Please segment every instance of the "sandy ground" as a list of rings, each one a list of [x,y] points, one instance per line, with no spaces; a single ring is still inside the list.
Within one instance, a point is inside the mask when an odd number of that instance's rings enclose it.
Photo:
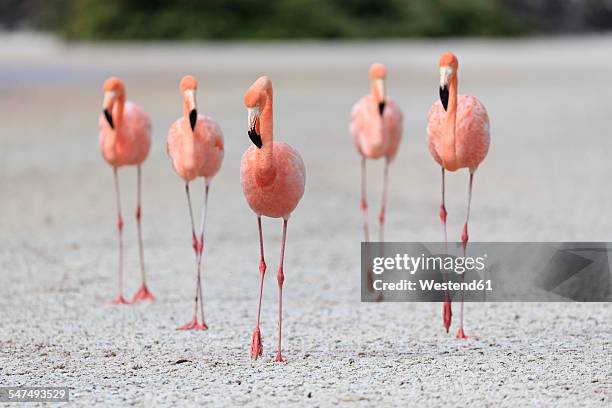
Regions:
[[[452,48],[460,57],[461,91],[478,95],[490,111],[493,139],[489,156],[476,175],[470,238],[479,241],[610,241],[612,191],[609,187],[611,64],[610,37],[482,42],[313,43],[262,45],[258,44],[67,46],[45,37],[16,36],[0,39],[0,385],[70,385],[74,405],[168,405],[172,404],[346,406],[396,405],[527,406],[609,406],[612,402],[612,324],[610,304],[468,304],[466,310],[467,341],[458,341],[442,330],[440,304],[362,304],[359,300],[359,162],[346,130],[351,103],[367,91],[368,64],[377,59],[389,64],[389,93],[405,111],[405,138],[391,173],[387,240],[436,242],[442,238],[438,217],[439,173],[425,146],[426,112],[437,93],[439,52]],[[243,199],[239,182],[239,160],[249,143],[242,94],[251,82],[265,72],[275,83],[275,136],[300,150],[308,171],[306,195],[290,221],[285,266],[284,351],[287,365],[273,364],[277,334],[277,271],[281,221],[264,220],[268,267],[262,312],[263,358],[255,362],[248,358],[250,335],[255,323],[258,279],[257,221]],[[144,169],[144,237],[150,284],[159,301],[120,308],[104,304],[115,294],[116,246],[112,173],[98,153],[96,123],[102,101],[101,84],[110,73],[124,77],[129,98],[139,102],[152,116],[155,143]],[[212,184],[204,272],[208,333],[175,332],[191,315],[194,284],[187,209],[181,182],[172,171],[165,152],[166,129],[181,112],[177,81],[184,72],[199,76],[199,109],[217,118],[225,132],[226,155],[222,170]],[[134,217],[135,169],[120,171],[125,217],[127,293],[132,294],[139,284]],[[467,173],[461,172],[448,177],[449,236],[459,238],[467,192]],[[379,205],[382,163],[373,163],[369,175],[371,209]]]

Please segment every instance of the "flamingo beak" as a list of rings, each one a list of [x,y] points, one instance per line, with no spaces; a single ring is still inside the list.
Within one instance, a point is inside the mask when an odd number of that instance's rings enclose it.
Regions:
[[[260,114],[259,107],[254,107],[252,108],[248,108],[248,135],[250,139],[257,148],[261,149],[262,145],[262,141],[261,136],[259,133],[259,116]]]
[[[448,87],[446,85],[442,87],[441,86],[439,91],[440,97],[440,99],[445,111],[447,111],[448,107],[448,103],[449,95]]]
[[[452,72],[452,68],[448,66],[440,67],[440,88],[439,93],[441,102],[446,112],[448,108],[449,93],[448,86],[448,79]]]
[[[382,78],[376,78],[378,79],[374,79],[374,85],[380,101],[378,105],[379,114],[382,116],[384,112],[384,110],[386,103],[386,91],[385,80]]]
[[[107,91],[109,92],[105,92],[104,96],[103,109],[103,113],[111,129],[114,129],[114,125],[111,111],[112,113],[115,97],[115,93],[111,91]]]
[[[197,111],[195,95],[195,90],[192,89],[185,91],[185,97],[187,98],[187,102],[189,111],[189,117],[191,130],[194,131],[197,123],[198,114]]]

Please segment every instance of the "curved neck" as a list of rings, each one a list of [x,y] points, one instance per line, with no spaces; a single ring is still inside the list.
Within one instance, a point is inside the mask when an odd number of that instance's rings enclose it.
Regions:
[[[118,97],[112,113],[114,125],[115,125],[115,129],[120,129],[122,122],[124,110],[125,100],[125,96],[123,95],[118,96]]]
[[[104,148],[108,151],[112,151],[116,154],[117,143],[123,136],[120,130],[121,128],[124,110],[125,98],[124,96],[119,96],[116,102],[112,108],[112,112],[111,113],[113,121],[114,128],[108,133],[104,139]]]
[[[455,140],[458,91],[458,84],[457,73],[451,79],[449,83],[449,99],[448,103],[445,127],[443,148],[444,150],[442,159],[444,167],[448,170],[453,171],[458,168]]]
[[[258,149],[257,157],[258,161],[257,177],[260,184],[269,184],[274,180],[276,173],[273,158],[273,96],[271,86],[265,90],[265,104],[259,119],[260,123],[260,133],[262,141],[262,145],[261,149]]]
[[[384,94],[383,96],[384,89],[381,89],[380,85],[383,80],[384,79],[370,79],[370,94],[374,100],[378,103],[383,102],[384,100]],[[384,83],[382,86],[384,87]]]
[[[187,98],[183,98],[183,117],[185,120],[188,125],[189,123],[189,117],[190,111],[189,104]]]
[[[378,102],[377,90],[375,84],[375,82],[372,78],[370,81],[370,88],[371,96]]]

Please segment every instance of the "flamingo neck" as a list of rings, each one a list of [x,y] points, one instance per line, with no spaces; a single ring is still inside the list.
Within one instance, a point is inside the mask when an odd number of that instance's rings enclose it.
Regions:
[[[189,105],[189,101],[185,98],[183,101],[183,126],[185,126],[185,129],[189,131],[184,133],[193,140],[195,135],[195,130],[192,131],[190,123],[190,116],[191,110]]]
[[[457,73],[452,78],[449,84],[449,99],[447,109],[444,137],[443,149],[443,155],[442,159],[444,168],[450,171],[454,171],[458,168],[455,139],[456,127],[456,120],[458,93],[457,91],[458,85]]]
[[[374,80],[370,80],[371,84],[370,90],[372,98],[378,103],[380,100],[381,99],[379,95],[378,96],[378,91],[376,87],[375,82]]]
[[[189,124],[189,117],[190,111],[187,99],[185,97],[183,100],[183,117],[187,124]]]
[[[261,186],[271,183],[274,179],[276,174],[273,156],[273,102],[272,89],[268,88],[266,91],[266,99],[265,104],[260,116],[260,133],[262,141],[262,146],[257,153],[257,178]]]
[[[122,122],[124,111],[125,101],[125,97],[122,95],[118,97],[118,98],[112,113],[114,125],[115,125],[115,129],[120,129]]]
[[[181,144],[182,152],[182,156],[184,161],[183,165],[188,169],[196,169],[195,150],[196,139],[195,135],[196,131],[191,129],[190,118],[190,110],[188,101],[185,98],[183,102],[183,107],[182,138],[183,140]]]
[[[125,96],[120,96],[114,106],[113,106],[111,114],[113,119],[114,129],[111,129],[104,139],[104,147],[107,152],[113,152],[112,154],[116,155],[117,142],[122,136],[122,132],[120,132],[123,116],[125,100]]]

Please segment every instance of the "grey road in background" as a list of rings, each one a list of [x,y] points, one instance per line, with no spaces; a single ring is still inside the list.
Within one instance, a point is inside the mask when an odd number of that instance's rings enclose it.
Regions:
[[[474,241],[608,241],[612,239],[612,195],[609,160],[612,144],[610,107],[612,60],[611,37],[503,41],[168,45],[64,45],[46,37],[19,35],[0,39],[0,385],[72,386],[71,400],[78,405],[98,403],[138,406],[184,402],[267,406],[289,402],[305,406],[397,404],[518,406],[605,406],[612,402],[612,325],[610,304],[467,304],[465,328],[471,340],[458,341],[443,331],[440,304],[360,304],[359,270],[361,230],[359,204],[359,160],[348,135],[348,117],[353,101],[368,91],[367,68],[375,60],[388,63],[388,91],[405,112],[405,137],[390,174],[387,239],[391,241],[440,241],[443,235],[438,217],[440,172],[425,147],[426,111],[437,96],[439,53],[451,48],[460,58],[460,91],[476,95],[487,105],[492,123],[491,151],[475,178],[470,235]],[[274,83],[276,139],[289,142],[301,152],[308,171],[306,194],[289,223],[285,270],[284,324],[286,365],[273,364],[277,333],[277,274],[281,221],[264,220],[268,269],[262,309],[263,359],[251,362],[248,352],[256,314],[258,275],[257,221],[242,197],[239,179],[239,159],[249,144],[242,93],[261,74],[268,74]],[[112,173],[98,152],[97,118],[101,109],[103,80],[112,73],[125,79],[128,98],[140,103],[152,117],[154,143],[144,170],[144,240],[151,287],[159,301],[132,307],[115,307],[104,304],[115,294],[116,266],[115,214]],[[191,318],[193,291],[193,255],[183,185],[172,170],[164,149],[168,126],[181,114],[178,80],[187,72],[199,77],[198,108],[220,121],[226,140],[225,162],[211,189],[207,242],[204,263],[204,293],[210,331],[202,333],[177,332],[173,329]],[[127,291],[132,294],[138,283],[135,221],[135,169],[120,170],[124,203]],[[468,174],[463,171],[448,176],[449,238],[459,240],[467,196]],[[381,191],[382,163],[369,165],[370,205],[373,225]]]

